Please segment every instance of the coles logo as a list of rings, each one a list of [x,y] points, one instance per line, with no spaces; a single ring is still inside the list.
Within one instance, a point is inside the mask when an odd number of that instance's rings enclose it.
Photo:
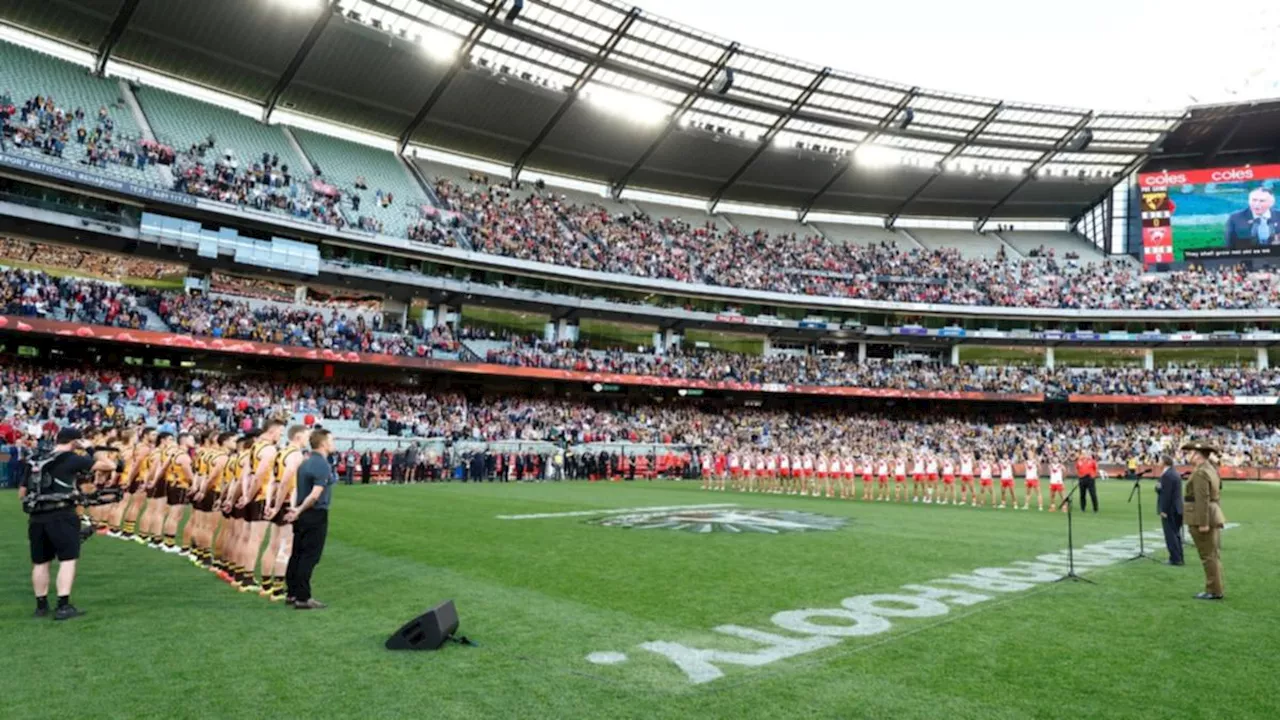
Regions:
[[[1147,186],[1164,186],[1184,184],[1187,182],[1187,176],[1182,173],[1171,173],[1164,171],[1165,172],[1143,175],[1141,178],[1141,184]]]
[[[1245,167],[1241,168],[1235,168],[1213,171],[1210,178],[1214,182],[1231,182],[1249,180],[1253,179],[1254,175],[1252,167]]]

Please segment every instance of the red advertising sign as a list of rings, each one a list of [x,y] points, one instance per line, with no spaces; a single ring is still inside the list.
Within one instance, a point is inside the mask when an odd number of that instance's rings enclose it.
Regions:
[[[1280,177],[1280,164],[1233,167],[1224,167],[1192,170],[1152,172],[1139,174],[1138,183],[1141,189],[1157,190],[1184,185],[1211,183],[1235,183],[1276,178]]]

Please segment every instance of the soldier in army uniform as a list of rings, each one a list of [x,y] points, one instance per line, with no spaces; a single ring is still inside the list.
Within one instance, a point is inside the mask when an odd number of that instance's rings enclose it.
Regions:
[[[1196,595],[1195,599],[1210,600],[1223,600],[1224,591],[1220,553],[1220,533],[1226,521],[1219,504],[1221,488],[1221,481],[1213,459],[1221,451],[1209,441],[1193,440],[1183,445],[1181,450],[1190,451],[1189,459],[1194,469],[1184,487],[1184,522],[1188,529],[1202,561],[1205,573],[1205,591]]]

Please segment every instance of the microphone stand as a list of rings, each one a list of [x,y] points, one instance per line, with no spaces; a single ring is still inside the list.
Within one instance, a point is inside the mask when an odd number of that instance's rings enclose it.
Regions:
[[[1141,470],[1136,474],[1129,498],[1127,502],[1131,503],[1136,495],[1138,500],[1137,505],[1139,535],[1139,552],[1134,556],[1127,560],[1130,561],[1141,559],[1157,560],[1154,556],[1145,552],[1144,524],[1142,506],[1141,500],[1142,494],[1140,487],[1140,481],[1143,475],[1150,471],[1150,467],[1146,469]]]
[[[1079,483],[1078,479],[1059,506],[1059,510],[1065,510],[1067,516],[1068,534],[1068,572],[1063,576],[1059,578],[1054,582],[1070,580],[1092,584],[1096,583],[1077,574],[1074,569],[1073,529],[1072,514],[1073,497],[1079,488]]]

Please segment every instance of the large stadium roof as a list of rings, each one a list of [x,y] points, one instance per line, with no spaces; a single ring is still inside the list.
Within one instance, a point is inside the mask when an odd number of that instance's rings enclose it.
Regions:
[[[1073,217],[1158,149],[1185,113],[1116,112],[1036,105],[967,96],[879,80],[763,52],[665,20],[613,0],[529,0],[511,23],[508,0],[11,0],[0,7],[0,20],[98,53],[100,66],[110,57],[276,109],[307,115],[399,140],[401,144],[437,147],[513,166],[606,182],[617,188],[649,189],[723,201],[872,215],[1001,218]],[[731,74],[732,87],[719,93]]]

